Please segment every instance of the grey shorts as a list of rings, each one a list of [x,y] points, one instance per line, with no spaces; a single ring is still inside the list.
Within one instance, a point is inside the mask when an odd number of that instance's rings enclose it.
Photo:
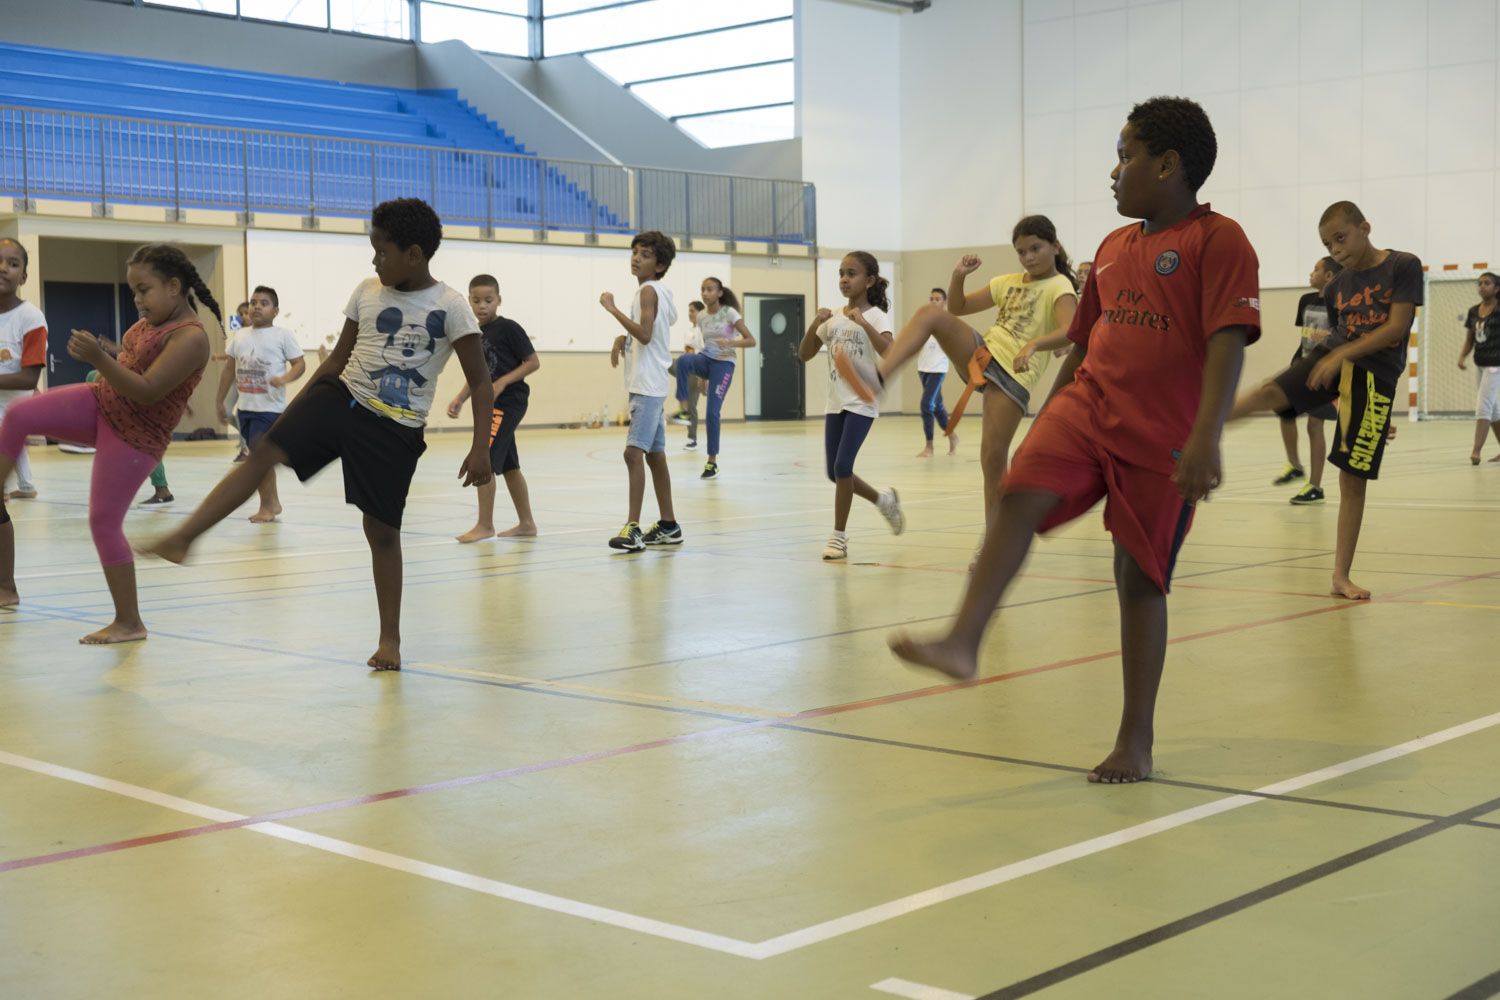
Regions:
[[[983,373],[986,383],[997,388],[1018,405],[1024,414],[1028,411],[1030,391],[1018,382],[1010,372],[1006,371],[998,359],[992,357]],[[988,349],[983,336],[975,332],[975,349]],[[989,386],[980,386],[980,392],[984,391]]]

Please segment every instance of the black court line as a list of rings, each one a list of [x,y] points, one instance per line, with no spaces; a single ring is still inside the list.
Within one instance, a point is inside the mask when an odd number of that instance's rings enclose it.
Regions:
[[[1486,1000],[1491,997],[1500,996],[1500,971],[1497,971],[1452,994],[1447,1000]]]
[[[1203,791],[1226,795],[1244,795],[1271,801],[1330,808],[1431,822],[1444,819],[1443,815],[1310,797],[1276,794],[1207,783],[1167,778],[1155,772],[1149,780],[1155,784]],[[893,739],[827,730],[791,723],[773,723],[770,727],[893,747],[978,760],[1085,775],[1089,772],[1089,768],[931,745]],[[1500,829],[1500,825],[1474,819],[1461,825]]]
[[[1013,1000],[1031,995],[1258,905],[1467,822],[1500,807],[1500,797],[1363,847],[1174,921],[1162,925],[982,996],[977,1000]],[[1491,979],[1500,984],[1500,973],[1468,988],[1480,987]]]

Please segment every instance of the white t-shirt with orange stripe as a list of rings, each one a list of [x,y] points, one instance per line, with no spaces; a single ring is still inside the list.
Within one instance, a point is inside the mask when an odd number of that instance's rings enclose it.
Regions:
[[[41,311],[29,302],[21,301],[15,308],[0,314],[0,375],[17,374],[25,368],[46,366],[47,329],[45,317]],[[0,390],[0,409],[12,401],[32,395],[32,390]]]

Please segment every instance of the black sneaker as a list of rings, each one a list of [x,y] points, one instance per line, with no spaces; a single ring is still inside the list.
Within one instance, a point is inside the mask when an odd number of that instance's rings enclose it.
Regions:
[[[1294,505],[1307,505],[1320,504],[1325,501],[1325,495],[1323,489],[1318,486],[1309,485],[1290,498],[1289,502]]]
[[[642,551],[646,547],[641,530],[636,522],[628,522],[622,528],[617,535],[611,538],[608,544],[613,549],[625,551]]]
[[[685,448],[690,450],[692,449],[696,449],[697,445],[697,440],[691,438],[686,441]]]
[[[160,494],[155,494],[140,503],[140,506],[161,506],[170,505],[175,502],[175,498],[170,492],[164,495]]]
[[[1284,467],[1280,475],[1273,480],[1273,485],[1278,486],[1283,486],[1305,477],[1305,473],[1302,469],[1287,463]]]
[[[713,461],[709,461],[705,465],[704,469],[699,479],[707,480],[717,478],[718,472],[718,468],[717,463]]]
[[[659,522],[655,524],[640,537],[645,546],[679,545],[683,543],[684,539],[681,526],[676,524],[669,528],[663,527]]]

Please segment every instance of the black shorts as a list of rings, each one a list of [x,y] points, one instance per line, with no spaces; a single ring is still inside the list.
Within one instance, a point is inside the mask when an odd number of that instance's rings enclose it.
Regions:
[[[1377,478],[1386,443],[1396,385],[1348,361],[1343,364],[1337,384],[1333,389],[1310,390],[1306,383],[1313,367],[1329,353],[1319,349],[1278,376],[1273,381],[1287,396],[1293,413],[1310,413],[1338,400],[1337,425],[1328,459],[1331,464],[1358,477],[1370,480]]]
[[[520,468],[518,453],[515,441],[515,434],[526,412],[526,403],[508,404],[506,409],[494,408],[492,415],[489,453],[492,472],[501,475]]]
[[[254,447],[276,421],[281,413],[273,412],[252,411],[238,410],[237,414],[240,433],[243,445],[248,449]]]
[[[1338,413],[1336,407],[1331,403],[1325,403],[1304,411],[1305,415],[1311,420],[1329,421],[1338,419]],[[1277,411],[1277,416],[1283,420],[1295,420],[1299,413],[1296,409],[1290,407],[1281,411]],[[1290,363],[1292,367],[1296,367],[1304,358],[1300,346],[1294,353]]]
[[[265,439],[288,455],[286,463],[304,483],[336,459],[342,460],[346,502],[358,507],[364,514],[399,530],[409,489],[419,458],[426,449],[423,430],[402,425],[359,404],[340,380],[317,382],[295,400],[267,434]]]

